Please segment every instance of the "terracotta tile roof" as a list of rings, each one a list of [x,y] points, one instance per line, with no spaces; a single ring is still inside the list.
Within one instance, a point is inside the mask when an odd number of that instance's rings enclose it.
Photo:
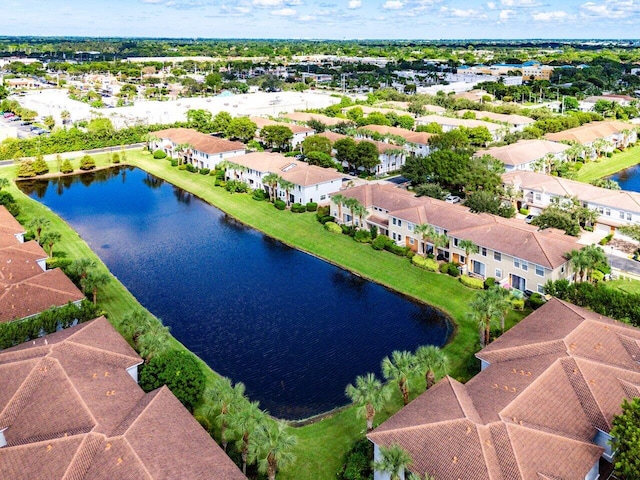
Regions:
[[[633,129],[633,125],[619,121],[605,121],[601,122],[594,122],[560,132],[546,134],[545,137],[549,140],[560,142],[561,141],[574,141],[582,145],[589,144],[598,139],[611,137],[612,135],[620,133],[625,130],[629,130]]]
[[[0,247],[9,246],[14,245],[19,237],[26,233],[26,229],[12,216],[4,206],[0,205]]]
[[[507,185],[512,185],[519,189],[525,189],[562,197],[576,197],[581,201],[623,210],[631,212],[640,212],[640,193],[630,191],[606,189],[578,181],[527,171],[514,171],[503,174],[503,182]]]
[[[558,143],[546,140],[521,140],[516,143],[499,147],[494,147],[476,152],[475,156],[490,155],[499,160],[505,165],[516,166],[533,162],[544,157],[548,154],[557,154],[569,149],[568,145]]]
[[[422,204],[422,200],[418,198],[412,193],[393,185],[385,184],[367,184],[343,190],[341,194],[350,198],[355,198],[363,205],[368,208],[377,207],[389,211],[399,210]]]
[[[92,480],[97,479],[201,479],[205,478],[246,479],[240,471],[166,387],[145,395],[126,370],[142,362],[124,339],[102,317],[97,319],[0,352],[0,430],[4,430],[7,446],[0,449],[0,478]]]
[[[168,139],[176,145],[183,144],[190,144],[196,150],[202,153],[213,154],[241,150],[246,150],[245,145],[240,142],[232,141],[201,133],[195,130],[186,128],[172,128],[154,132],[154,135],[160,139]]]
[[[425,132],[416,132],[402,128],[378,125],[368,125],[358,128],[358,131],[365,134],[367,131],[379,133],[383,135],[395,135],[404,138],[407,142],[426,145],[433,135]]]
[[[440,479],[583,479],[600,457],[604,449],[592,443],[597,428],[608,433],[613,416],[620,413],[622,399],[636,397],[640,391],[640,330],[556,299],[552,299],[476,355],[490,365],[464,385],[447,377],[367,435],[375,444],[387,446],[397,442],[409,452],[413,460],[410,469],[419,474],[428,473]]]
[[[420,117],[416,120],[418,124],[425,124],[436,123],[443,126],[461,127],[474,128],[484,126],[491,132],[495,132],[503,128],[504,126],[479,120],[445,117],[441,115],[428,115],[426,116]]]
[[[338,140],[345,138],[351,138],[357,143],[362,141],[366,141],[374,144],[378,150],[379,154],[383,154],[388,151],[393,150],[401,150],[402,147],[395,145],[383,142],[370,140],[366,139],[358,139],[344,135],[333,132],[326,131],[319,134],[319,135],[329,139],[333,144]]]
[[[286,118],[293,121],[301,123],[305,123],[311,120],[315,120],[320,122],[328,126],[334,126],[343,123],[353,123],[349,120],[343,118],[331,117],[319,114],[308,113],[300,112],[293,112],[291,113],[286,113],[281,115],[281,117]]]
[[[333,144],[334,143],[338,140],[345,138],[347,138],[347,135],[345,135],[330,131],[325,131],[318,134],[318,135],[329,139],[332,143]]]
[[[457,112],[459,116],[463,116],[467,112],[471,112],[475,114],[477,120],[485,120],[501,122],[510,124],[514,126],[525,125],[529,125],[535,123],[534,119],[522,115],[508,114],[503,114],[486,111],[470,110],[461,110]]]
[[[250,117],[250,120],[256,124],[259,130],[260,130],[266,126],[284,126],[290,129],[294,134],[299,133],[311,132],[315,131],[312,128],[305,126],[291,123],[279,122],[267,118],[259,117]]]

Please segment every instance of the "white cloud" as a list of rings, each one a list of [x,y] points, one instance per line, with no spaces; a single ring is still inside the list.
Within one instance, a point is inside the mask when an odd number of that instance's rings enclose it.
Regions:
[[[358,9],[362,7],[362,1],[360,0],[350,0],[348,3],[347,8],[350,9]]]
[[[496,4],[492,1],[489,2],[488,1],[486,5],[488,9],[492,10],[496,8]]]
[[[501,5],[509,7],[533,7],[543,5],[539,0],[501,0]]]
[[[252,9],[247,7],[238,6],[220,5],[220,11],[226,15],[231,16],[244,16],[251,13]]]
[[[298,17],[298,20],[302,22],[310,22],[314,20],[315,18],[314,16],[310,15],[300,15],[302,16]]]
[[[283,0],[253,0],[253,5],[259,7],[279,7],[283,5]]]
[[[399,0],[387,0],[382,6],[383,9],[392,10],[398,10],[402,9],[405,5],[403,1]]]
[[[551,11],[547,12],[539,12],[532,15],[533,20],[543,22],[560,21],[565,20],[569,17],[568,13],[564,11]]]
[[[639,3],[633,0],[607,0],[603,3],[587,2],[580,6],[582,16],[615,19],[625,18],[630,16],[636,14],[640,7]]]
[[[289,17],[296,16],[297,14],[296,10],[289,8],[283,8],[275,10],[274,10],[269,13],[272,15],[278,16]]]
[[[500,21],[507,21],[515,16],[516,12],[515,10],[511,10],[507,9],[505,10],[501,10],[499,14],[499,17]]]
[[[465,10],[456,8],[451,8],[444,6],[440,8],[440,12],[451,17],[462,18],[475,18],[482,19],[486,18],[486,14],[483,14],[477,10],[473,9],[469,9]]]

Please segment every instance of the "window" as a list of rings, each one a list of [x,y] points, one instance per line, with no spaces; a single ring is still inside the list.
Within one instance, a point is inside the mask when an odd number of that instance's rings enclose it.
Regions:
[[[487,255],[487,249],[484,247],[482,247],[481,250],[481,255],[486,257]]]
[[[544,285],[540,284],[537,284],[537,292],[543,295],[544,295],[545,291],[544,290]]]
[[[520,268],[520,259],[515,257],[514,257],[513,261],[515,269],[516,268]]]
[[[535,264],[535,269],[536,275],[540,276],[544,276],[544,269],[542,266],[536,265]]]
[[[396,233],[394,232],[392,232],[392,239],[395,240],[396,240]]]
[[[459,241],[457,238],[454,238],[453,241],[454,246],[458,247]]]
[[[397,221],[395,217],[393,217],[392,220],[392,224],[395,225],[397,224]]]
[[[541,194],[539,193],[535,193],[535,200],[537,201],[541,201]]]
[[[460,255],[459,258],[459,262],[464,264],[465,262],[466,264],[466,259],[464,255]]]
[[[409,237],[409,241],[410,245],[414,245],[414,239],[411,237]]]
[[[413,231],[414,227],[414,224],[409,222],[408,221],[407,228],[409,231]]]
[[[633,220],[632,219],[632,215],[631,213],[627,213],[626,215],[626,219],[629,221]]]
[[[502,278],[502,270],[500,269],[495,269],[495,278],[500,279]]]
[[[608,207],[605,211],[605,215],[610,216],[611,216],[611,211]]]
[[[522,270],[527,271],[528,271],[528,262],[527,262],[523,260],[521,262],[521,266]]]
[[[625,217],[625,212],[621,211],[619,213],[619,217],[620,219],[624,219]]]
[[[501,260],[501,253],[499,252],[494,251],[494,260],[500,262]]]
[[[402,226],[402,222],[399,218],[398,221],[398,226]]]
[[[326,199],[326,195],[321,195],[320,199],[321,201]]]

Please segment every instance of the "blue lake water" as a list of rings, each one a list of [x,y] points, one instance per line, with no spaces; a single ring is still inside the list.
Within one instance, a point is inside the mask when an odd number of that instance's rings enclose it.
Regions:
[[[621,188],[621,189],[631,191],[640,192],[640,165],[635,165],[619,172],[607,178],[613,179],[618,182]]]
[[[378,285],[289,247],[235,221],[200,199],[139,169],[123,167],[73,177],[20,184],[22,189],[63,217],[88,243],[119,279],[145,307],[171,327],[172,334],[219,373],[245,383],[248,396],[277,417],[291,419],[305,418],[348,403],[343,390],[358,375],[373,371],[380,373],[380,360],[397,348],[411,350],[422,344],[444,345],[451,331],[451,324],[440,311],[413,302]]]

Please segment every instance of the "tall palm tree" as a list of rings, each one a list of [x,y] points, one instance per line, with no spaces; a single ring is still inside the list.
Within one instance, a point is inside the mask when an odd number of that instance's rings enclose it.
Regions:
[[[169,332],[169,327],[164,325],[159,321],[152,321],[150,320],[144,331],[137,337],[137,346],[140,354],[144,359],[147,364],[154,356],[162,353],[169,348],[169,343],[170,339]]]
[[[458,247],[465,251],[465,264],[467,268],[467,274],[470,270],[470,253],[478,253],[479,247],[471,240],[464,239],[459,241]]]
[[[10,181],[6,178],[4,177],[0,177],[0,190],[1,190],[8,187],[10,185]]]
[[[41,236],[41,240],[42,244],[48,247],[49,252],[49,256],[52,257],[53,255],[53,247],[55,243],[59,242],[61,238],[61,234],[56,231],[45,231]]]
[[[265,420],[256,428],[250,440],[248,460],[257,462],[259,472],[267,474],[268,480],[275,480],[278,469],[285,467],[295,462],[295,456],[292,451],[297,443],[297,437],[291,433],[287,424],[282,421],[277,421]]]
[[[239,382],[233,385],[231,380],[224,376],[214,387],[205,392],[205,397],[212,405],[205,409],[205,416],[213,419],[213,424],[214,422],[220,430],[222,447],[226,451],[229,438],[228,430],[231,412],[238,408],[238,406],[246,401],[244,394],[245,392],[245,387],[243,383]]]
[[[73,275],[79,280],[81,280],[85,278],[90,270],[97,267],[97,263],[93,260],[86,258],[81,258],[73,261],[69,267],[69,272]]]
[[[354,202],[351,206],[351,210],[354,216],[358,217],[359,221],[359,228],[364,228],[364,220],[368,214],[368,211],[366,207],[358,202],[356,203]]]
[[[380,453],[381,457],[379,461],[374,462],[373,466],[376,471],[388,473],[390,477],[390,480],[401,480],[401,476],[406,468],[413,462],[410,456],[399,444],[396,443],[389,447],[380,447]]]
[[[276,195],[276,188],[281,179],[281,177],[275,173],[269,173],[262,179],[263,183],[269,187],[269,198],[271,202],[275,201]]]
[[[284,190],[285,191],[286,199],[286,205],[289,206],[291,202],[290,203],[290,199],[289,192],[295,187],[294,183],[289,181],[282,178],[280,178],[278,183],[279,183],[280,188]]]
[[[121,318],[119,324],[119,331],[124,332],[123,335],[126,339],[131,338],[135,348],[138,350],[138,339],[152,324],[151,318],[143,309],[137,309],[132,311],[131,311]]]
[[[579,250],[575,249],[565,255],[569,261],[572,269],[578,276],[575,281],[583,282],[585,279],[585,275],[590,265],[590,261],[583,249]]]
[[[338,209],[338,222],[341,223],[343,222],[342,211],[342,207],[347,199],[348,198],[341,194],[336,194],[331,196],[331,201],[337,205]]]
[[[355,385],[350,384],[345,388],[345,393],[353,403],[357,405],[356,412],[358,416],[365,418],[367,426],[367,433],[373,429],[373,423],[376,411],[383,407],[390,395],[390,390],[380,382],[373,373],[369,373],[364,376],[359,376],[356,378]]]
[[[97,295],[98,289],[106,284],[110,281],[110,276],[106,273],[101,271],[95,270],[91,270],[87,272],[84,278],[81,279],[80,282],[85,294],[91,292],[94,305],[98,304],[97,303]]]
[[[400,392],[402,396],[404,405],[409,404],[409,377],[415,369],[415,357],[411,352],[405,351],[393,351],[391,357],[385,357],[382,361],[381,365],[383,375],[387,380],[397,382]]]
[[[260,410],[258,401],[239,403],[238,408],[231,410],[228,418],[229,422],[229,430],[234,432],[237,438],[237,449],[240,451],[242,460],[242,471],[246,476],[246,468],[247,464],[250,440],[250,435],[265,417],[265,413]]]
[[[479,329],[481,347],[484,347],[490,343],[490,336],[491,326],[496,322],[499,313],[497,309],[493,294],[487,290],[484,290],[477,293],[473,299],[469,304],[470,313],[469,315],[471,320],[477,322]]]
[[[441,372],[446,375],[448,360],[446,354],[439,347],[432,345],[427,345],[425,346],[420,346],[416,351],[415,355],[417,364],[420,369],[425,371],[426,389],[428,389],[435,384],[435,376],[436,372]]]
[[[497,316],[500,316],[500,322],[501,330],[504,334],[505,326],[505,318],[512,306],[510,299],[510,292],[498,285],[495,285],[487,290],[488,295],[493,303],[493,308]]]
[[[34,218],[28,223],[27,227],[32,230],[35,235],[37,243],[40,243],[40,238],[43,230],[50,225],[50,221],[45,217],[39,216]]]
[[[182,143],[177,145],[174,149],[174,153],[178,156],[178,164],[182,164],[184,159],[186,164],[187,163],[184,154],[192,150],[192,146],[188,143]]]

